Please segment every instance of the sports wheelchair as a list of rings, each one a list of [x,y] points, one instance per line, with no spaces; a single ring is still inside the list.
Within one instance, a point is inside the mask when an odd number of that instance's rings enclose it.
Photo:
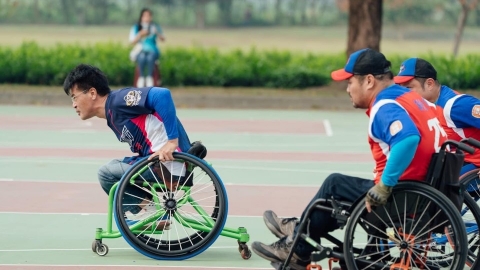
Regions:
[[[465,197],[465,202],[464,200],[465,207],[462,207],[461,212],[466,227],[468,242],[468,249],[467,265],[476,270],[479,267],[480,263],[477,259],[480,255],[480,247],[479,249],[480,241],[479,227],[480,221],[480,208],[473,206],[478,206],[478,202],[480,198],[480,190],[479,192],[480,182],[479,175],[480,169],[477,168],[466,173],[460,176],[460,183],[464,191]],[[461,143],[465,143],[480,149],[480,141],[471,138],[461,139]]]
[[[339,263],[342,269],[385,269],[396,270],[419,269],[465,269],[467,257],[475,259],[476,255],[469,249],[466,227],[460,211],[463,202],[476,211],[477,218],[480,217],[478,207],[463,190],[459,178],[465,152],[474,153],[473,148],[461,142],[447,140],[438,153],[433,154],[426,181],[400,181],[394,188],[386,205],[374,207],[370,213],[366,209],[363,197],[352,203],[339,201],[333,199],[318,199],[308,208],[299,225],[298,232],[294,238],[289,255],[284,262],[272,264],[277,269],[296,269],[289,265],[296,247],[301,239],[316,249],[311,255],[311,262],[305,269],[322,269],[318,262],[329,257],[330,270],[333,262]],[[331,248],[320,244],[309,236],[306,229],[313,211],[328,211],[336,220],[338,229],[345,229],[343,242],[329,233],[325,233],[323,238],[335,245]],[[456,151],[452,152],[453,147]]]
[[[107,225],[106,230],[98,227],[92,245],[92,251],[103,257],[108,253],[108,246],[101,241],[106,238],[117,238],[122,236],[128,244],[140,253],[148,257],[159,260],[183,260],[196,256],[204,251],[215,242],[219,235],[225,236],[236,239],[238,243],[238,249],[243,259],[248,259],[252,256],[247,244],[249,237],[246,228],[242,227],[236,229],[225,227],[228,209],[228,200],[225,188],[220,178],[214,169],[204,160],[207,150],[200,142],[194,142],[187,153],[174,152],[173,156],[175,160],[163,163],[156,157],[151,160],[146,157],[136,162],[110,190]],[[124,200],[130,198],[143,199],[143,209],[135,215],[124,209],[129,205]],[[112,216],[114,217],[118,231],[112,230]],[[176,167],[177,172],[181,170],[180,176],[176,176],[170,173]]]

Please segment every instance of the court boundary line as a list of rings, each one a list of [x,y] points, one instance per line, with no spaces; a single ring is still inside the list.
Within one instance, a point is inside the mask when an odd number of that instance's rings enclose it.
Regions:
[[[89,248],[49,248],[45,249],[0,249],[0,252],[52,252],[59,251],[57,252],[69,251],[67,252],[74,251],[90,251],[93,249]],[[238,246],[211,246],[208,248],[217,249],[238,249]],[[134,250],[130,247],[124,247],[122,248],[109,248],[109,250]],[[336,246],[335,244],[331,243],[325,243],[321,245],[327,247],[332,247]],[[362,244],[368,244],[366,243],[359,243]]]
[[[331,126],[330,121],[328,119],[324,119],[323,122],[325,133],[328,137],[332,137],[333,135],[333,130]]]
[[[0,211],[0,215],[3,214],[12,214],[17,215],[15,214],[28,215],[71,215],[92,216],[105,216],[109,213],[93,213],[77,212],[79,213],[68,212],[62,213],[64,212],[29,212],[31,211],[25,212],[5,211]],[[228,217],[241,218],[257,218],[262,217],[261,215],[257,216],[239,215],[228,215]]]
[[[74,264],[70,265],[62,264],[57,265],[53,264],[4,264],[0,263],[0,267],[3,266],[27,267],[83,267],[81,268],[90,267],[135,267],[142,268],[140,267],[151,268],[156,268],[163,267],[184,269],[188,268],[189,269],[250,269],[255,270],[272,269],[271,267],[267,268],[263,267],[251,267],[247,266],[243,267],[235,267],[227,266],[223,267],[219,266],[209,266],[191,265],[187,266],[171,265],[142,265],[136,264],[128,265],[124,265],[104,264],[106,265],[98,264],[88,264],[84,265],[80,264]],[[169,262],[165,260],[159,262]]]
[[[257,187],[271,187],[294,188],[306,188],[315,187],[320,188],[320,184],[301,185],[291,184],[250,184],[234,183],[222,182],[226,186],[234,186]],[[22,179],[16,180],[12,178],[3,178],[5,179],[0,178],[0,183],[3,182],[29,183],[44,183],[67,184],[72,184],[95,185],[100,185],[96,182],[80,182],[72,181],[66,182],[50,180],[40,180],[26,179]]]

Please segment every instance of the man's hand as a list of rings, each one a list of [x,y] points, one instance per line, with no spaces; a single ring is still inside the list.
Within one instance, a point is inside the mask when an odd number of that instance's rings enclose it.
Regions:
[[[371,210],[371,206],[375,206],[382,205],[386,204],[387,200],[389,197],[392,191],[392,187],[385,186],[381,180],[380,182],[370,189],[367,193],[365,202],[367,210],[370,214]]]
[[[158,156],[158,159],[162,162],[168,161],[172,161],[174,160],[173,156],[173,152],[177,149],[178,145],[178,139],[173,139],[175,140],[170,140],[159,150],[151,155],[148,159],[149,160],[150,160],[156,156]]]

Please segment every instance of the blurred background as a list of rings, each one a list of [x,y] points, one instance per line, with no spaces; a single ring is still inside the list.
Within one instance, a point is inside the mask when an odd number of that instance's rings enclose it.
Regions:
[[[0,85],[0,89],[33,86],[60,86],[68,71],[81,62],[99,66],[107,75],[113,86],[128,86],[134,84],[135,63],[129,60],[129,53],[133,45],[129,44],[129,30],[139,19],[141,9],[147,7],[153,11],[153,21],[160,25],[165,38],[164,42],[157,42],[160,51],[159,66],[162,85],[169,88],[198,87],[242,88],[281,89],[309,89],[316,92],[340,88],[332,84],[329,75],[332,70],[343,66],[349,52],[365,47],[371,47],[382,51],[392,62],[394,73],[398,72],[401,61],[408,57],[419,56],[431,61],[437,69],[441,82],[457,89],[466,91],[478,89],[480,84],[480,59],[478,50],[480,43],[480,7],[477,0],[372,0],[360,1],[338,0],[82,0],[0,0]]]

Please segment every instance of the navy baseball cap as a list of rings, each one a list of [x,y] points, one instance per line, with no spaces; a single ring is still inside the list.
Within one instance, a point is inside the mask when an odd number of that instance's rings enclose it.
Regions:
[[[394,82],[398,84],[405,83],[417,77],[424,78],[431,78],[435,80],[437,79],[437,73],[434,67],[427,61],[423,59],[419,58],[409,58],[402,63],[398,74],[394,78]]]
[[[355,75],[378,75],[387,73],[390,69],[391,63],[387,60],[383,54],[379,52],[372,49],[366,48],[367,49],[362,49],[352,53],[349,57],[346,64],[343,69],[336,70],[331,73],[331,78],[336,81],[346,80]]]

